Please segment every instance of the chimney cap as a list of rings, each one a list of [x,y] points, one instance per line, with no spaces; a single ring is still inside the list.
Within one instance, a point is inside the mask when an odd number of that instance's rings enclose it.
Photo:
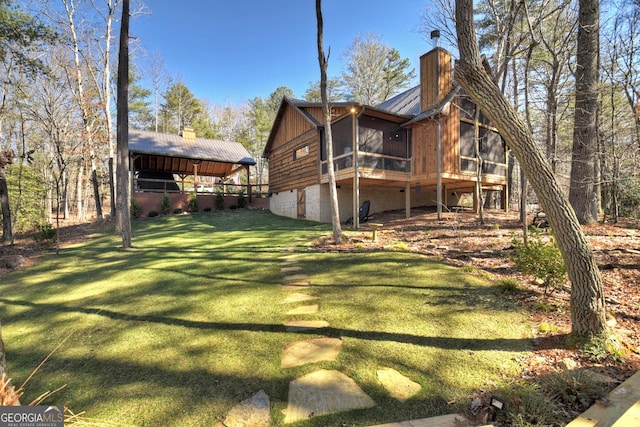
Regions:
[[[440,30],[436,29],[437,30],[432,30],[430,34],[431,39],[438,38],[440,37]]]

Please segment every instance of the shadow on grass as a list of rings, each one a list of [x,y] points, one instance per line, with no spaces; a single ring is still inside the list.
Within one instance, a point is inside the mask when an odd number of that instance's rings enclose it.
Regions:
[[[301,334],[316,335],[321,332],[329,336],[354,338],[363,340],[395,342],[444,349],[473,350],[489,350],[524,351],[530,348],[532,340],[528,338],[515,339],[507,338],[498,338],[492,339],[439,337],[422,336],[403,333],[396,333],[381,331],[366,331],[328,327],[326,328],[303,331],[296,331],[295,334]],[[41,310],[45,313],[82,313],[107,317],[111,319],[124,321],[145,322],[205,330],[222,330],[256,332],[273,332],[278,333],[289,332],[284,325],[277,324],[242,323],[197,321],[161,316],[128,314],[99,308],[77,307],[72,307],[59,304],[33,303],[33,302],[0,298],[0,302],[10,305],[29,307],[35,310]],[[23,313],[20,317],[30,317],[28,313]],[[5,321],[17,320],[10,316]]]

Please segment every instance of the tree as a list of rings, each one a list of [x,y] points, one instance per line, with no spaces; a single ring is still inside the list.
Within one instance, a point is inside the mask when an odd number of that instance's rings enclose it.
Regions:
[[[598,213],[596,189],[596,171],[595,156],[598,143],[598,131],[597,126],[599,101],[598,97],[599,73],[599,0],[579,0],[579,7],[577,47],[577,61],[575,73],[576,82],[575,95],[574,129],[572,159],[571,180],[569,195],[569,200],[581,224],[590,224],[596,222]]]
[[[116,183],[118,195],[117,200],[117,226],[122,236],[122,247],[126,249],[132,246],[130,211],[131,189],[129,179],[128,120],[128,103],[129,99],[128,92],[129,62],[129,0],[122,0],[122,15],[120,33],[117,86],[117,148]]]
[[[497,84],[483,66],[479,48],[475,35],[473,4],[472,0],[456,0],[456,24],[460,56],[455,65],[455,78],[462,88],[482,110],[496,127],[513,151],[536,193],[543,208],[548,216],[562,254],[572,286],[570,302],[571,309],[572,333],[578,336],[587,336],[601,334],[607,331],[605,312],[604,294],[602,280],[591,250],[575,214],[564,195],[553,174],[550,166],[536,143],[534,136],[512,106],[507,101]]]
[[[56,37],[55,33],[36,19],[14,6],[10,0],[0,0],[0,62],[9,59],[15,63],[16,67],[21,68],[31,75],[35,75],[46,70],[41,60],[31,55],[33,46],[42,43],[53,42]],[[5,167],[13,161],[14,151],[6,147],[0,146],[0,206],[3,216],[3,233],[0,241],[8,241],[13,242],[13,235],[11,225],[11,216],[5,172]],[[3,92],[2,106],[0,104],[0,129],[2,129],[3,122],[6,111]]]
[[[333,156],[333,147],[331,125],[331,110],[327,96],[327,78],[328,56],[325,56],[323,45],[323,21],[321,5],[321,0],[316,0],[317,34],[317,39],[318,57],[321,77],[320,80],[320,90],[323,111],[325,144],[327,153],[328,176],[333,234],[333,238],[334,244],[340,244],[342,240],[342,235],[339,214],[339,209],[336,186]]]
[[[342,81],[338,78],[334,77],[335,78],[327,78],[327,97],[329,102],[336,102],[341,100],[342,93],[339,91],[342,85]],[[309,87],[304,94],[304,98],[306,101],[318,103],[322,102],[320,91],[320,81],[310,83]]]
[[[135,69],[131,69],[129,77],[129,119],[131,127],[137,129],[144,130],[153,128],[154,124],[154,119],[152,111],[150,107],[150,102],[146,100],[151,96],[152,91],[143,87],[138,84],[139,80],[138,74]]]
[[[202,107],[200,103],[185,84],[181,82],[177,82],[171,86],[164,95],[165,102],[161,108],[161,116],[163,132],[170,133],[177,133],[186,126],[190,126],[198,114],[202,113]]]
[[[343,85],[342,92],[345,99],[353,100],[366,105],[378,105],[410,85],[416,73],[413,69],[409,70],[410,64],[409,59],[401,59],[399,52],[382,43],[381,37],[370,33],[363,36],[357,36],[345,54],[347,69],[342,74]]]
[[[15,60],[18,66],[33,73],[42,72],[44,69],[43,62],[33,55],[31,49],[35,44],[53,42],[57,36],[51,29],[13,4],[13,0],[0,0],[0,61],[4,61],[9,56]]]

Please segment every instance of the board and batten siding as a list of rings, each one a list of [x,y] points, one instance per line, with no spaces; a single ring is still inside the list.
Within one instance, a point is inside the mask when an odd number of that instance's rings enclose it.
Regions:
[[[413,177],[417,177],[434,178],[437,173],[437,158],[436,154],[437,134],[437,124],[432,120],[423,120],[415,125],[412,129],[412,135]],[[439,120],[441,128],[442,166],[442,172],[447,173],[456,174],[460,172],[459,131],[460,120],[458,107],[452,106],[450,109],[449,114],[437,116],[435,120]]]
[[[274,193],[296,189],[319,183],[319,133],[317,128],[306,118],[293,108],[288,107],[284,114],[284,117],[276,135],[269,157],[270,183],[270,192]],[[295,152],[308,147],[307,156],[296,158]]]

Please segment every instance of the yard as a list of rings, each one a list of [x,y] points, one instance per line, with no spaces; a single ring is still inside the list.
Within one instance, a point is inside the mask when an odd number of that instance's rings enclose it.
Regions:
[[[490,248],[499,251],[507,233],[505,225],[485,229],[490,234],[500,234],[501,243],[482,242],[484,251],[467,252],[472,237],[459,239],[472,229],[454,217],[434,227],[435,222],[407,224],[394,217],[376,218],[387,224],[379,243],[370,242],[368,232],[350,233],[348,242],[339,248],[322,242],[331,231],[325,226],[278,217],[262,211],[227,211],[146,219],[134,222],[134,249],[123,251],[111,230],[101,230],[62,249],[59,255],[47,253],[22,270],[0,276],[0,315],[9,371],[18,386],[57,345],[62,344],[26,386],[25,404],[45,391],[65,386],[45,403],[64,405],[101,425],[214,425],[236,404],[262,389],[270,396],[273,422],[282,425],[290,381],[321,368],[338,370],[353,379],[377,404],[372,408],[312,418],[299,426],[369,425],[468,410],[473,398],[492,391],[510,390],[518,379],[536,374],[549,375],[558,363],[571,356],[554,337],[566,331],[566,312],[561,306],[563,293],[556,294],[558,309],[548,314],[530,310],[536,289],[511,295],[496,285],[498,277],[510,272],[507,259],[487,256]],[[342,350],[336,360],[289,368],[281,367],[282,350],[293,342],[323,335],[342,339]],[[319,299],[318,313],[287,315],[290,306],[285,303],[283,261],[293,259],[310,284],[305,292]],[[388,395],[375,374],[380,368],[393,368],[422,386],[420,393],[402,404]],[[318,331],[289,332],[283,323],[292,319],[324,319],[330,326]],[[559,328],[552,334],[539,334],[541,315]],[[610,364],[600,363],[614,382],[627,373]]]

